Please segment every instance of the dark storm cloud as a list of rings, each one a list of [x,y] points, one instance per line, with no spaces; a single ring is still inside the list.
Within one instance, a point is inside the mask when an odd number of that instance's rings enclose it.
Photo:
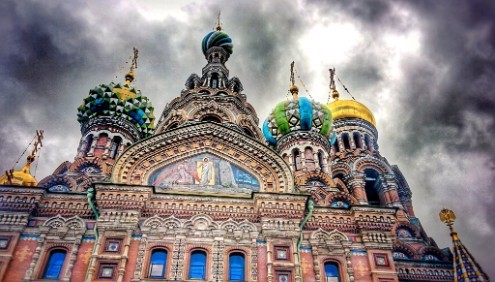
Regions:
[[[495,78],[495,9],[493,3],[486,1],[342,1],[230,1],[192,2],[185,7],[186,18],[165,17],[161,20],[148,20],[139,11],[140,3],[118,1],[80,2],[50,1],[1,1],[0,6],[0,29],[4,41],[0,46],[0,84],[3,98],[0,104],[0,170],[9,169],[32,138],[35,129],[45,129],[45,144],[38,169],[38,180],[52,172],[60,163],[75,156],[80,134],[75,111],[91,88],[100,83],[121,82],[128,67],[125,63],[134,45],[140,50],[136,84],[154,104],[157,119],[166,103],[179,94],[190,73],[200,73],[205,63],[200,47],[201,38],[213,28],[218,10],[222,9],[222,20],[225,30],[234,40],[234,52],[227,63],[231,75],[241,78],[250,103],[254,104],[261,122],[277,102],[285,99],[288,83],[290,62],[295,59],[296,67],[311,89],[313,78],[327,76],[326,70],[336,62],[321,62],[321,69],[310,72],[311,54],[299,43],[317,23],[329,26],[346,21],[356,28],[363,39],[354,46],[351,56],[340,63],[336,72],[356,98],[371,108],[378,119],[380,152],[391,162],[399,165],[411,186],[416,211],[428,234],[436,239],[440,247],[450,246],[448,230],[438,222],[438,210],[447,205],[458,213],[458,230],[463,240],[491,276],[495,276],[495,271],[487,268],[495,258],[490,248],[495,226],[493,200],[495,157],[495,95],[493,85]],[[418,52],[403,56],[398,62],[401,75],[396,78],[388,60],[395,55],[386,46],[386,36],[406,34],[413,30],[419,31]],[[335,45],[346,43],[339,38],[332,38]]]

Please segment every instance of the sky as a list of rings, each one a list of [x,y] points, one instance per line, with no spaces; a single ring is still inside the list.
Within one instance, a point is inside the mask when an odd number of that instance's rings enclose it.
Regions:
[[[376,117],[381,154],[392,164],[397,164],[411,186],[415,211],[429,236],[433,237],[441,248],[451,246],[448,228],[438,220],[438,212],[446,206],[457,213],[456,227],[461,239],[489,275],[495,278],[495,269],[489,269],[495,258],[493,243],[495,224],[495,141],[495,5],[493,1],[386,1],[378,0],[356,1],[339,0],[323,1],[234,1],[230,0],[206,1],[8,1],[0,1],[0,32],[2,36],[0,47],[0,171],[11,169],[38,129],[43,129],[45,137],[39,160],[33,164],[32,171],[39,180],[52,173],[61,162],[74,160],[80,136],[76,110],[90,89],[102,83],[123,82],[133,47],[140,49],[135,84],[152,101],[158,118],[167,103],[179,95],[190,73],[200,73],[206,62],[200,48],[201,38],[215,27],[217,13],[221,10],[224,31],[233,38],[234,52],[227,63],[231,76],[240,77],[250,103],[254,106],[262,122],[277,103],[285,99],[289,83],[289,64],[296,61],[296,69],[306,88],[300,92],[322,103],[328,102],[328,69],[335,66],[338,76],[356,99],[369,107]],[[350,99],[349,95],[338,85],[342,99]],[[19,168],[25,163],[24,156],[15,168]]]

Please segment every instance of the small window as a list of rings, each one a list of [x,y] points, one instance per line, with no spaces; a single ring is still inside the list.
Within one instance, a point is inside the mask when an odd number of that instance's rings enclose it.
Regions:
[[[245,281],[245,259],[244,254],[240,253],[231,253],[229,257],[229,281]]]
[[[156,249],[158,250],[153,250],[150,260],[149,269],[149,277],[152,278],[164,278],[165,276],[166,267],[167,259],[167,251],[166,251],[162,249]]]
[[[189,275],[189,279],[202,279],[202,280],[206,279],[206,260],[207,256],[205,252],[200,250],[196,250],[198,251],[194,251],[191,253],[190,264]]]
[[[11,237],[9,236],[0,236],[0,250],[7,250],[10,244]]]
[[[98,273],[98,279],[111,280],[113,280],[115,277],[116,272],[117,264],[113,263],[101,263],[100,266]]]
[[[286,271],[276,271],[275,274],[275,281],[278,282],[290,282],[292,280],[291,273],[292,272]]]
[[[325,274],[325,281],[328,282],[339,282],[341,281],[340,276],[339,267],[337,263],[331,262],[327,262],[324,264]]]
[[[219,82],[218,74],[214,73],[211,78],[211,87],[215,89],[216,88],[218,87],[218,80]]]
[[[290,252],[289,247],[282,247],[276,246],[275,249],[275,258],[278,260],[290,260]]]
[[[45,279],[59,279],[63,266],[66,256],[66,251],[64,250],[53,250],[52,252],[51,250],[42,278]]]
[[[122,242],[122,240],[120,239],[107,239],[105,243],[105,246],[104,251],[108,252],[119,253],[121,248]]]

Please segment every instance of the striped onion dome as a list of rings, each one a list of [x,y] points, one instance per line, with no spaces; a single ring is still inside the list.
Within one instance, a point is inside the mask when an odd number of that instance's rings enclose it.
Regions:
[[[297,97],[289,101],[279,103],[265,121],[263,125],[263,133],[266,139],[271,145],[275,145],[281,137],[291,132],[301,130],[318,132],[328,138],[332,132],[331,128],[332,124],[332,115],[330,109],[325,105],[311,100],[305,97]]]

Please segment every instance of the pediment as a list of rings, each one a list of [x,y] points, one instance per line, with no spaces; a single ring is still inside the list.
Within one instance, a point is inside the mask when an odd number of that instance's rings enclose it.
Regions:
[[[150,185],[155,186],[156,191],[176,190],[181,191],[195,191],[213,193],[249,193],[253,191],[270,192],[293,192],[294,180],[290,168],[280,156],[270,148],[253,139],[247,138],[241,133],[214,123],[202,123],[179,128],[156,135],[135,144],[125,151],[114,165],[112,176],[112,182],[135,185]],[[205,158],[212,162],[206,166]],[[208,169],[209,173],[202,173]]]

